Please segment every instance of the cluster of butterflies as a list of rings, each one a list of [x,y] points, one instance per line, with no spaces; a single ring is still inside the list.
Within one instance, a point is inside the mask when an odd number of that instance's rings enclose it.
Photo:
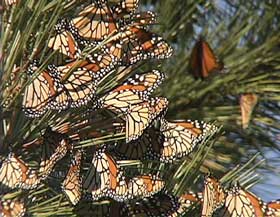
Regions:
[[[198,122],[169,122],[163,118],[159,121],[161,126],[158,130],[155,126],[147,128],[147,131],[139,138],[130,142],[111,145],[100,145],[91,152],[92,158],[88,161],[88,154],[83,157],[84,151],[80,149],[75,149],[74,142],[83,138],[83,134],[78,132],[73,134],[73,126],[68,122],[59,126],[57,129],[47,128],[41,138],[36,139],[22,146],[29,151],[35,147],[40,156],[40,161],[37,168],[31,168],[27,162],[18,154],[11,152],[3,162],[0,168],[0,180],[1,186],[10,189],[21,189],[26,190],[35,189],[49,177],[52,172],[55,172],[55,167],[62,158],[66,157],[67,153],[70,153],[71,161],[68,171],[61,185],[62,190],[74,206],[81,200],[84,192],[89,192],[91,195],[91,200],[95,201],[104,198],[109,198],[115,201],[121,202],[150,197],[163,189],[165,185],[159,174],[138,174],[134,176],[127,176],[125,170],[118,164],[120,158],[125,159],[144,159],[157,160],[166,163],[172,162],[185,156],[192,152],[193,148],[213,130],[212,125]],[[85,174],[81,172],[82,163],[89,166]],[[96,136],[94,133],[87,133],[87,137],[92,134]],[[76,125],[80,126],[80,122]]]
[[[221,184],[216,178],[210,176],[206,176],[204,182],[204,189],[202,195],[202,212],[201,216],[209,217],[213,216],[232,217],[257,217],[261,216],[266,217],[276,217],[280,215],[280,200],[274,201],[267,203],[264,202],[259,198],[251,192],[243,188],[237,183],[229,188],[230,189],[225,189]]]
[[[142,73],[135,74],[107,91],[99,91],[102,81],[111,73],[123,68],[131,74],[132,66],[142,60],[155,59],[164,59],[170,57],[172,53],[172,49],[166,41],[159,36],[147,30],[147,26],[155,23],[155,14],[151,12],[137,12],[138,0],[122,0],[111,7],[106,0],[96,0],[89,5],[81,9],[77,16],[71,19],[60,19],[54,29],[54,35],[46,43],[54,63],[45,67],[35,60],[28,65],[27,73],[30,77],[23,95],[22,107],[28,117],[37,118],[50,110],[62,111],[71,108],[90,107],[90,111],[83,115],[79,114],[80,119],[75,120],[42,130],[42,136],[21,146],[29,155],[25,157],[22,150],[11,152],[0,165],[0,187],[4,189],[21,189],[25,192],[36,188],[40,185],[46,183],[55,172],[64,178],[61,183],[61,189],[74,206],[88,197],[94,201],[108,199],[118,203],[127,203],[137,200],[153,204],[156,208],[158,200],[162,197],[162,204],[171,203],[178,206],[179,200],[170,195],[156,196],[163,191],[165,183],[160,176],[159,171],[155,174],[135,174],[120,165],[119,161],[126,160],[155,160],[164,163],[171,163],[190,154],[197,145],[217,130],[216,126],[200,121],[169,121],[164,118],[168,105],[167,99],[163,97],[152,97],[152,92],[164,81],[164,74],[157,70],[152,70]],[[125,139],[113,144],[103,144],[89,148],[90,154],[85,150],[75,147],[75,144],[91,137],[96,138],[99,134],[93,130],[84,134],[82,130],[96,124],[86,114],[97,111],[101,109],[121,119],[121,125],[112,125],[113,130],[125,134]],[[8,201],[1,201],[2,216],[23,216],[25,212],[24,200],[17,199]],[[70,156],[71,160],[67,174],[59,170],[58,162]],[[150,205],[151,210],[147,210],[147,216],[163,215]],[[125,210],[123,215],[133,216],[132,210],[139,210],[132,205]],[[83,53],[90,48],[99,50],[93,54]],[[31,167],[30,161],[38,163]],[[36,152],[32,152],[32,148],[36,148]]]
[[[276,200],[266,203],[255,195],[237,184],[228,189],[224,189],[218,180],[209,175],[204,178],[204,188],[202,192],[195,193],[189,192],[177,197],[162,191],[144,199],[126,202],[119,202],[113,201],[95,206],[89,216],[115,216],[113,217],[132,216],[138,217],[147,216],[165,216],[174,217],[181,216],[186,212],[198,207],[201,209],[201,216],[206,217],[216,216],[223,217],[276,217],[280,216],[280,200]],[[15,198],[15,199],[0,200],[0,211],[3,216],[23,216],[27,210],[23,199]],[[146,177],[138,177],[130,180],[135,186],[144,183],[151,184],[151,182],[145,180]],[[84,216],[88,216],[88,213],[90,205],[86,205],[88,206]],[[100,152],[99,154],[104,154],[104,152]],[[110,195],[114,195],[112,191]]]
[[[28,84],[25,90],[22,105],[27,116],[34,117],[38,117],[45,113],[48,109],[59,110],[64,110],[71,107],[77,108],[87,104],[96,99],[96,92],[103,78],[120,66],[130,66],[142,60],[151,59],[164,59],[170,57],[172,53],[172,49],[166,41],[159,36],[147,30],[146,26],[155,23],[155,14],[151,12],[136,12],[138,5],[138,0],[131,1],[127,0],[120,1],[117,5],[110,7],[107,1],[103,0],[96,0],[79,12],[78,16],[72,19],[63,18],[59,20],[55,27],[54,36],[50,38],[47,44],[50,51],[55,51],[53,63],[44,69],[34,60],[29,66],[27,72],[31,77],[32,82]],[[84,54],[80,51],[85,48],[100,49],[93,54]],[[143,95],[150,90],[138,90]],[[112,92],[114,96],[118,93]],[[118,94],[122,94],[120,89]]]

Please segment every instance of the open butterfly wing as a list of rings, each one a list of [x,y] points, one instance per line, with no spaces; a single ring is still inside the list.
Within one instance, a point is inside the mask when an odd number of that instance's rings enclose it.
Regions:
[[[158,117],[165,112],[167,108],[168,102],[166,98],[154,98],[149,101],[145,101],[141,103],[131,106],[129,110],[127,111],[126,122],[126,142],[137,139],[142,135],[144,130]]]
[[[213,125],[198,121],[174,122],[172,123],[162,119],[161,128],[161,132],[164,137],[164,142],[162,148],[158,154],[158,158],[163,162],[172,162],[177,159],[179,159],[191,153],[195,146],[204,139],[210,134],[216,131],[217,128]]]
[[[114,20],[111,9],[108,7],[107,2],[100,0],[98,0],[93,3],[82,10],[78,15],[78,16],[73,19],[72,20],[72,24],[76,29],[80,36],[95,41],[101,41],[106,38],[112,33],[117,30],[117,27]]]
[[[262,205],[263,203],[262,201],[250,192],[247,191],[242,189],[241,187],[237,185],[238,186],[233,186],[227,193],[223,210],[221,211],[220,216],[224,217],[243,216],[252,217],[259,216],[263,216],[265,211]]]
[[[59,74],[60,72],[61,77],[65,79],[65,82],[63,83],[64,89],[66,93],[69,97],[69,99],[71,107],[79,107],[83,105],[85,105],[92,99],[95,94],[96,88],[96,82],[95,78],[94,73],[89,70],[85,67],[75,67],[76,62],[75,61],[73,62],[63,66],[56,67]]]
[[[21,159],[13,153],[10,153],[9,155],[4,161],[0,169],[0,182],[3,186],[8,187],[14,189],[14,188],[29,189],[34,189],[39,184],[41,180],[39,179],[38,174],[35,170],[30,169],[28,165]]]
[[[140,198],[149,197],[154,194],[160,191],[164,186],[164,181],[159,178],[160,177],[149,175],[142,175],[140,176],[136,176],[129,180],[128,185],[128,197],[129,199]]]
[[[81,54],[78,44],[72,33],[67,28],[69,24],[68,23],[65,19],[61,19],[55,26],[55,35],[49,39],[48,43],[48,47],[53,50],[58,51],[58,54],[56,54],[55,60],[54,64],[62,64],[65,60],[70,59],[74,59],[78,58]]]

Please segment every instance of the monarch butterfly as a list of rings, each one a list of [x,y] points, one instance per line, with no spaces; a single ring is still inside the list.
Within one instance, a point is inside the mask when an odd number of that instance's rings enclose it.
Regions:
[[[64,66],[55,67],[54,65],[48,65],[49,71],[45,70],[28,85],[25,90],[22,106],[27,116],[32,117],[37,117],[46,112],[48,108],[58,110],[62,110],[68,108],[69,106],[78,107],[85,104],[93,97],[97,83],[100,81],[107,72],[111,70],[115,63],[114,57],[109,54],[105,54],[92,57],[89,61],[74,61]],[[28,69],[29,75],[38,69],[38,62],[33,62]],[[74,66],[79,67],[74,70]],[[61,79],[66,79],[65,82]]]
[[[154,12],[150,11],[143,11],[145,12],[140,12],[134,13],[131,15],[127,15],[121,18],[116,20],[120,30],[124,29],[127,26],[138,26],[142,28],[145,28],[146,25],[152,25],[157,23],[156,15]]]
[[[82,185],[80,176],[81,162],[82,157],[82,153],[79,149],[75,154],[69,170],[62,184],[62,189],[65,193],[73,205],[76,205],[79,201],[81,197],[81,185]]]
[[[4,160],[0,169],[0,181],[3,185],[13,189],[13,188],[32,189],[36,187],[40,182],[40,180],[36,171],[30,169],[27,164],[13,153],[10,153],[8,157]]]
[[[96,102],[98,108],[105,108],[117,113],[121,113],[126,112],[130,105],[132,105],[143,102],[139,95],[135,94],[134,92],[130,90],[124,91],[115,91],[113,90],[101,98]]]
[[[134,13],[137,9],[139,5],[139,0],[121,0],[119,3],[112,8],[113,14],[115,18],[115,19],[119,19],[128,14],[130,14]]]
[[[55,63],[57,64],[61,64],[65,59],[65,57],[67,57],[71,59],[75,59],[79,57],[81,54],[81,52],[75,39],[73,35],[68,29],[69,24],[68,23],[65,19],[61,19],[54,27],[55,31],[55,36],[49,39],[48,43],[48,47],[54,50],[57,50],[60,54],[61,55],[57,55],[57,59]]]
[[[95,95],[96,87],[98,83],[108,71],[112,69],[115,63],[114,58],[112,55],[104,53],[105,54],[98,54],[94,56],[88,58],[88,60],[79,61],[75,61],[71,62],[66,65],[55,68],[57,74],[59,74],[62,79],[66,79],[63,83],[64,90],[68,97],[69,102],[64,104],[70,104],[71,107],[79,107],[88,103]],[[54,109],[59,109],[59,107],[53,106]]]
[[[119,28],[123,27],[127,25],[142,26],[144,25],[155,24],[156,20],[156,16],[153,12],[149,11],[141,12],[134,12],[138,9],[139,1],[137,0],[124,0],[122,1],[121,1],[116,5],[112,8],[113,16],[118,25]]]
[[[44,70],[29,84],[27,86],[24,93],[22,105],[24,111],[27,116],[32,117],[37,117],[43,114],[48,109],[51,98],[53,100],[53,104],[61,105],[61,108],[65,108],[64,103],[66,96],[61,93],[59,97],[55,97],[59,94],[58,93],[62,92],[62,88],[58,74],[53,74],[52,71]],[[38,61],[33,61],[28,68],[27,73],[31,75],[38,69]]]
[[[68,141],[63,137],[65,136],[60,133],[56,132],[49,128],[47,128],[46,133],[45,131],[42,149],[41,160],[39,169],[39,173],[40,177],[42,180],[46,179],[53,170],[54,167],[57,163],[60,160],[64,157],[69,149],[71,149],[71,146]]]
[[[115,161],[110,154],[101,149],[98,149],[93,158],[92,163],[86,178],[83,186],[90,192],[92,193],[93,200],[97,200],[102,197],[106,196],[112,198],[117,201],[123,201],[129,199],[139,198],[143,197],[147,197],[157,192],[163,188],[164,182],[156,176],[148,175],[137,176],[132,178],[128,180],[123,176],[123,171],[119,167]]]
[[[63,83],[64,90],[67,96],[67,98],[65,98],[65,104],[69,105],[72,107],[79,107],[88,103],[93,97],[95,93],[96,89],[96,80],[94,75],[89,69],[91,63],[85,63],[86,61],[83,62],[83,67],[80,66],[75,68],[76,61],[69,63],[66,65],[52,68],[63,78],[67,78]],[[52,108],[57,109],[54,105]]]
[[[63,139],[59,144],[57,148],[55,150],[53,154],[47,159],[45,159],[41,160],[40,164],[39,173],[41,177],[41,179],[45,179],[53,170],[53,169],[57,162],[65,156],[67,152],[67,147],[68,143]]]
[[[160,191],[164,186],[165,182],[155,175],[140,175],[142,176],[137,176],[130,179],[127,185],[128,194],[128,198],[130,199],[139,198],[149,197],[154,194]]]
[[[154,159],[158,159],[163,162],[167,163],[168,162],[172,162],[185,156],[192,152],[193,148],[210,134],[216,131],[218,129],[214,125],[205,123],[201,121],[201,122],[196,120],[191,122],[190,120],[183,122],[169,122],[163,119],[161,119],[160,131],[163,135],[164,141],[161,147],[156,147],[152,146],[154,149],[153,154],[149,157]]]
[[[128,142],[132,140],[136,140],[138,138],[142,135],[144,130],[158,117],[166,111],[168,104],[168,102],[166,98],[158,97],[159,98],[150,99],[149,101],[145,101],[141,103],[131,106],[130,107],[127,112],[126,119],[126,142]]]
[[[99,81],[110,71],[115,67],[117,63],[118,63],[116,58],[112,54],[102,51],[100,52],[102,53],[95,54],[91,57],[90,58],[90,62],[93,63],[91,66],[90,70],[94,73],[96,80]]]
[[[164,74],[156,70],[152,70],[154,71],[144,73],[140,75],[137,73],[134,77],[130,78],[125,82],[115,88],[107,94],[99,99],[97,103],[99,107],[106,108],[116,112],[123,112],[127,111],[127,110],[130,105],[138,104],[142,102],[144,98],[151,94],[154,89],[156,89],[164,78]]]
[[[257,103],[258,99],[258,97],[256,94],[250,93],[246,93],[248,94],[242,94],[240,98],[240,105],[241,111],[242,125],[243,129],[244,129],[248,128],[249,122],[250,121],[252,112]]]
[[[122,172],[119,167],[116,163],[112,156],[107,153],[102,149],[98,149],[95,153],[93,158],[92,161],[91,167],[89,168],[88,173],[85,180],[83,184],[83,187],[88,190],[87,191],[91,192],[93,200],[97,200],[102,197],[107,196],[112,197],[112,193],[117,187],[120,181],[122,176]]]
[[[106,44],[105,47],[106,52],[117,55],[116,57],[121,65],[129,65],[134,64],[141,60],[152,59],[163,59],[167,58],[171,56],[173,51],[171,47],[169,46],[167,42],[157,35],[153,33],[149,32],[143,28],[135,25],[130,25],[120,28],[119,32],[116,36],[112,38],[111,42]]]
[[[97,200],[102,197],[106,196],[112,198],[117,201],[121,201],[126,200],[127,196],[127,185],[124,175],[123,177],[123,172],[119,167],[116,162],[109,153],[107,153],[103,150],[99,149],[96,153],[92,161],[92,165],[89,171],[83,186],[89,191],[91,191],[93,200]]]
[[[265,206],[263,206],[263,204],[262,200],[250,192],[242,189],[239,185],[235,185],[228,191],[225,200],[224,208],[222,211],[221,216],[226,217],[239,217],[243,216],[250,217],[260,216],[264,216]]]
[[[208,77],[210,73],[212,73],[216,71],[222,70],[224,66],[222,62],[218,62],[217,58],[215,56],[213,51],[207,42],[201,38],[196,42],[196,43],[192,51],[189,64],[189,68],[190,72],[194,75],[195,78],[204,78]]]
[[[113,90],[116,91],[132,90],[141,96],[141,98],[145,98],[148,96],[161,84],[165,77],[164,74],[156,70],[151,70],[153,71],[142,73],[144,74],[136,74],[121,85]]]
[[[15,199],[4,200],[0,201],[0,216],[5,217],[22,217],[25,215],[26,209],[24,202],[22,199],[14,198]]]
[[[130,24],[131,25],[138,26],[142,26],[147,25],[156,24],[157,20],[156,19],[156,14],[154,12],[150,11],[146,11],[144,12],[139,12],[134,14],[130,17],[124,20],[123,23],[124,21],[123,27],[126,23],[126,25]]]
[[[225,195],[224,190],[219,181],[213,177],[209,176],[206,176],[204,182],[203,200],[202,215],[203,216],[207,217],[211,217],[214,211],[216,210],[223,205],[225,199]]]
[[[267,217],[276,217],[280,216],[280,200],[276,200],[272,201],[268,203],[267,202],[265,214],[264,216]]]
[[[96,41],[101,41],[117,30],[117,27],[114,20],[111,9],[108,6],[106,1],[100,0],[98,0],[93,3],[85,8],[80,12],[76,18],[72,19],[71,24],[77,31],[80,36],[84,38],[89,39]]]

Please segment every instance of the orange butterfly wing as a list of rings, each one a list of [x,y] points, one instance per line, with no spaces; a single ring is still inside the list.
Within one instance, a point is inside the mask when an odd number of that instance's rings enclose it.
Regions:
[[[258,96],[256,94],[250,93],[246,93],[248,94],[242,94],[240,98],[240,105],[241,113],[242,125],[243,129],[249,128],[248,127],[251,117],[253,110],[256,105],[258,100]]]
[[[192,51],[190,61],[189,67],[191,72],[193,73],[196,78],[200,77],[205,78],[209,76],[209,74],[215,71],[222,70],[224,66],[223,67],[223,63],[219,62],[216,57],[213,51],[208,43],[202,39],[199,39],[196,43]]]

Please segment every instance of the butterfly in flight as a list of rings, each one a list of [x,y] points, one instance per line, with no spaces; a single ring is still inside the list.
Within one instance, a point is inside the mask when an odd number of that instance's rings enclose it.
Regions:
[[[242,94],[240,97],[240,105],[241,113],[242,125],[243,129],[244,129],[248,128],[252,113],[258,101],[258,97],[256,94],[250,93],[245,93],[247,94]]]
[[[193,74],[195,78],[205,78],[209,76],[209,74],[210,74],[217,71],[221,71],[224,67],[223,63],[218,61],[218,60],[215,55],[209,44],[201,37],[196,43],[192,51],[189,64],[189,71]]]

